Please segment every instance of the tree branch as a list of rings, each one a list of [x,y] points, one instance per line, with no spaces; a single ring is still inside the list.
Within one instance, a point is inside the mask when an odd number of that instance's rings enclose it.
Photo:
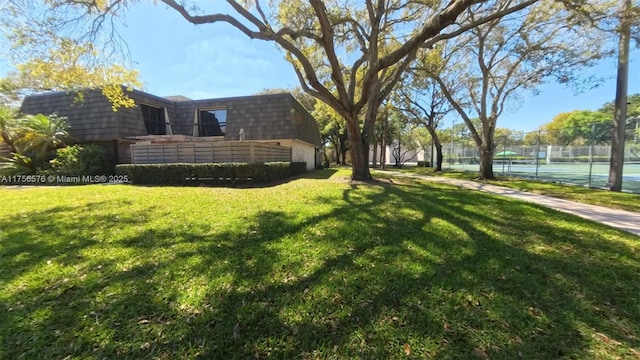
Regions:
[[[341,65],[335,53],[334,38],[334,33],[332,25],[327,15],[326,7],[321,0],[310,0],[310,3],[318,18],[322,34],[322,40],[320,44],[323,48],[329,62],[331,70],[331,78],[336,87],[341,103],[345,109],[350,109],[349,100],[342,73]]]
[[[485,17],[466,25],[461,27],[455,31],[448,33],[441,34],[434,36],[427,41],[424,42],[422,46],[424,48],[431,48],[438,42],[444,40],[450,39],[460,35],[469,30],[473,28],[486,23],[500,18],[523,9],[534,4],[540,0],[527,0],[515,6],[508,8]]]
[[[477,146],[482,146],[482,140],[478,132],[468,116],[461,106],[452,96],[448,90],[446,86],[442,80],[439,76],[435,76],[434,79],[439,85],[445,96],[449,101],[452,106],[458,113],[461,117],[467,126]]]

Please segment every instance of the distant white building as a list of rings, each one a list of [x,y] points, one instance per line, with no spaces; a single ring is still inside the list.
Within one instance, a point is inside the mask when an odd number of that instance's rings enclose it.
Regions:
[[[417,145],[415,149],[410,149],[401,144],[398,147],[398,142],[395,141],[385,147],[384,152],[385,163],[388,165],[394,165],[398,162],[402,164],[415,164],[419,161],[425,161],[428,155],[421,146]],[[378,145],[375,163],[379,164],[381,161],[381,152],[380,145]],[[369,159],[373,164],[374,148],[372,144],[369,153]],[[395,159],[398,158],[398,161]]]

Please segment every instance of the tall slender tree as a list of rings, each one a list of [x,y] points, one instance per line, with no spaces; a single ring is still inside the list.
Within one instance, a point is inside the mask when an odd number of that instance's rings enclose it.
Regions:
[[[441,121],[444,116],[453,110],[447,99],[443,94],[437,83],[428,77],[414,76],[408,81],[403,82],[404,86],[397,90],[396,102],[396,107],[410,118],[414,124],[423,126],[428,131],[435,149],[435,160],[434,167],[435,171],[442,171],[442,164],[443,160],[442,145],[437,131]]]
[[[598,32],[585,32],[575,26],[572,9],[568,10],[562,2],[543,0],[524,11],[490,21],[469,31],[463,35],[447,42],[443,56],[444,61],[437,71],[432,71],[431,76],[436,80],[458,114],[467,126],[479,150],[480,160],[479,179],[494,179],[492,162],[495,146],[494,136],[498,119],[505,110],[517,103],[523,93],[534,92],[540,84],[554,78],[563,83],[569,83],[577,78],[577,72],[581,67],[591,65],[608,53]],[[468,9],[465,16],[472,22],[490,11],[484,3]],[[455,95],[451,90],[448,79],[455,79],[456,83],[463,82],[466,91]],[[501,0],[495,4],[499,9],[513,7],[513,0]],[[478,118],[482,126],[478,129],[471,120],[474,116]],[[467,106],[462,102],[469,98],[472,106]]]
[[[611,146],[610,165],[608,183],[610,190],[615,191],[622,191],[624,158],[625,136],[627,113],[627,103],[629,68],[629,56],[631,36],[631,26],[632,18],[631,16],[632,4],[631,0],[620,0],[620,14],[618,54],[618,61],[615,102],[614,117]]]
[[[575,11],[580,20],[586,27],[599,30],[604,34],[611,36],[611,43],[617,42],[618,46],[616,50],[618,62],[615,99],[611,115],[613,115],[609,177],[608,186],[612,191],[621,191],[623,172],[626,122],[627,118],[628,63],[631,39],[640,47],[640,6],[636,0],[619,0],[617,7],[613,1],[595,1],[589,6],[583,6]]]

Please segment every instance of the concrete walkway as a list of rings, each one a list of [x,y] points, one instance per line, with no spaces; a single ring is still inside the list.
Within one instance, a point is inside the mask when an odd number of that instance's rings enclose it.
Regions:
[[[396,176],[417,178],[429,181],[459,186],[461,188],[480,191],[495,194],[512,198],[545,206],[559,211],[571,214],[616,228],[640,236],[640,213],[621,210],[560,199],[493,185],[471,181],[439,177],[427,176],[397,172],[375,170]]]

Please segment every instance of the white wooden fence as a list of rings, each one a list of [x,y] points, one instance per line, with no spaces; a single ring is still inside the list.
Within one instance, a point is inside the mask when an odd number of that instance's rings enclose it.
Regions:
[[[131,144],[131,158],[133,164],[183,163],[223,163],[238,162],[253,163],[291,161],[291,149],[274,144],[246,141],[220,141],[216,142],[193,142],[171,143]]]

